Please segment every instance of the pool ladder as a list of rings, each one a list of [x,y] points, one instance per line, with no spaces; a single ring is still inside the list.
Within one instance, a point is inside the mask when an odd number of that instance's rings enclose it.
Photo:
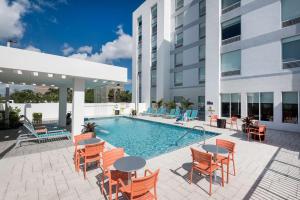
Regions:
[[[191,129],[186,131],[185,134],[182,135],[175,143],[177,146],[178,144],[178,142],[182,139],[188,134],[192,131],[195,130],[202,130],[203,131],[204,139],[204,145],[205,143],[205,139],[206,141],[205,134],[205,130],[203,126],[195,126]]]

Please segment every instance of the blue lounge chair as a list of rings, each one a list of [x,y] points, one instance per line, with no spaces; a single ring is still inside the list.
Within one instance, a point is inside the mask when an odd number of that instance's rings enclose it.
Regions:
[[[162,117],[166,117],[166,119],[169,115],[173,116],[171,115],[175,115],[175,109],[171,109],[169,113],[170,114],[166,114]]]
[[[165,115],[166,113],[166,108],[162,108],[162,107],[158,110],[157,114],[153,115],[154,116],[156,117]]]
[[[167,118],[175,118],[179,117],[181,113],[180,109],[177,108],[175,111],[175,112],[172,116],[171,114],[164,116]]]
[[[189,118],[191,116],[192,110],[186,110],[186,112],[185,113],[187,118]]]
[[[55,139],[64,138],[71,139],[71,135],[69,131],[63,130],[48,131],[47,133],[42,134],[38,134],[33,127],[32,127],[26,123],[24,123],[23,126],[26,130],[27,128],[28,133],[20,134],[16,140],[16,144],[15,147],[18,147],[22,142],[31,141],[38,141],[38,142],[51,139]]]
[[[140,114],[143,115],[148,115],[152,113],[152,108],[150,107],[147,109],[148,110]]]
[[[198,116],[198,110],[192,110],[192,112],[190,116],[189,115],[188,120],[195,120]]]

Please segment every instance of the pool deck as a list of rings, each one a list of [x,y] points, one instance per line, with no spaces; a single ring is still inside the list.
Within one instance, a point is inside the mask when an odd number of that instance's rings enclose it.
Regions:
[[[207,126],[204,122],[192,121],[183,126],[192,127],[196,125],[203,125],[206,130],[221,133],[217,136],[209,139],[205,142],[214,144],[216,138],[228,139],[236,143],[235,159],[237,176],[230,175],[229,183],[222,187],[217,183],[212,188],[213,193],[210,198],[208,194],[209,183],[207,178],[194,175],[194,182],[190,185],[188,180],[191,163],[191,156],[190,147],[185,147],[175,151],[158,156],[147,161],[146,168],[153,170],[160,168],[158,184],[158,198],[174,200],[189,199],[300,199],[300,133],[292,133],[267,129],[267,136],[265,144],[254,141],[248,141],[245,134],[235,130],[223,129]],[[75,172],[72,158],[74,149],[71,142],[67,140],[60,140],[37,144],[30,144],[14,149],[15,130],[0,131],[0,200],[29,199],[70,199],[74,200],[81,199],[109,199],[101,193],[98,181],[101,176],[101,170],[94,168],[88,171],[86,181],[81,173]],[[156,117],[139,116],[139,118],[173,124],[175,120]],[[201,149],[201,142],[190,146]],[[143,171],[137,172],[140,176]]]

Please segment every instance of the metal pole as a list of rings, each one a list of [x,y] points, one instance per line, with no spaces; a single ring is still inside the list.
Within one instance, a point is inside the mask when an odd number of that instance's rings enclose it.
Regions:
[[[8,128],[9,126],[9,97],[10,89],[8,84],[6,85],[5,100],[5,123]]]

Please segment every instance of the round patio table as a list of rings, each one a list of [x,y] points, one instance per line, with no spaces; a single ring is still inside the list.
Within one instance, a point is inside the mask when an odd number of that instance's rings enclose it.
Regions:
[[[100,140],[102,139],[96,138],[89,138],[91,139],[82,140],[78,142],[78,145],[87,145],[96,144],[102,141]]]
[[[142,168],[146,165],[146,160],[141,157],[135,156],[126,156],[128,157],[124,157],[117,160],[115,162],[113,165],[116,170],[128,173],[128,183],[132,182],[131,181],[131,173],[136,171]]]
[[[213,159],[215,163],[217,160],[217,155],[220,154],[228,154],[229,152],[228,150],[222,147],[216,146],[218,145],[210,144],[206,144],[202,145],[202,148],[206,151],[212,153],[213,153]],[[215,182],[217,178],[216,176],[216,172],[215,170],[213,174],[214,176],[214,180]]]

